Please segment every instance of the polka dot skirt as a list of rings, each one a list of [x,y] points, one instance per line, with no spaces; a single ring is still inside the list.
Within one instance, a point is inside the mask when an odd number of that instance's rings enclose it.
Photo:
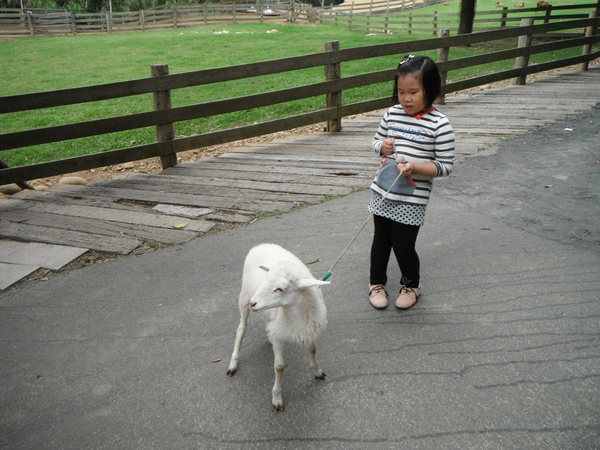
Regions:
[[[385,200],[377,207],[382,197],[378,194],[374,194],[368,206],[368,211],[372,214],[377,206],[376,215],[388,218],[397,222],[408,225],[419,226],[423,225],[425,216],[426,206],[392,202]]]

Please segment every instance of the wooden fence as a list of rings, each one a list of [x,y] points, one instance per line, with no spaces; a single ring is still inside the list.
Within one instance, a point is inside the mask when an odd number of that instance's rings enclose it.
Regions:
[[[39,93],[0,97],[0,114],[146,94],[154,94],[155,110],[123,116],[11,133],[0,135],[0,157],[5,150],[153,126],[157,127],[157,142],[82,156],[18,167],[0,169],[0,185],[25,181],[159,156],[164,168],[176,164],[176,154],[180,152],[267,134],[316,123],[327,122],[330,131],[340,131],[342,117],[389,107],[389,96],[348,104],[343,103],[342,94],[345,90],[393,80],[395,69],[341,77],[340,65],[346,62],[392,55],[402,55],[438,49],[438,64],[444,79],[449,71],[510,59],[515,60],[515,68],[508,70],[445,84],[443,90],[444,94],[514,77],[517,83],[524,83],[526,75],[578,63],[584,71],[588,62],[600,56],[600,50],[594,50],[593,45],[599,41],[597,13],[592,12],[589,18],[531,26],[531,20],[525,20],[522,26],[449,37],[449,30],[442,30],[438,38],[345,49],[339,49],[335,42],[327,44],[324,52],[302,56],[170,75],[166,66],[154,66],[153,77],[117,83]],[[326,80],[318,83],[218,101],[170,108],[170,90],[297,70],[319,66],[325,67]],[[179,138],[174,138],[173,123],[283,103],[314,96],[325,96],[326,108],[298,115],[279,118],[271,121]],[[452,48],[499,40],[518,39],[520,44],[517,48],[451,60],[449,54]],[[581,46],[582,55],[535,65],[527,64],[531,55]],[[527,38],[537,33],[562,32],[586,29],[586,36],[534,44]]]
[[[312,6],[293,1],[289,3],[240,3],[196,4],[172,6],[168,8],[127,12],[105,12],[97,13],[71,12],[63,10],[47,11],[12,9],[0,9],[0,35],[74,34],[135,31],[142,31],[154,29],[176,28],[223,23],[285,21],[290,22],[314,20],[315,14],[311,13]]]
[[[64,10],[42,10],[0,9],[0,35],[77,34],[134,31],[142,31],[154,29],[177,28],[223,23],[263,22],[274,21],[322,23],[329,22],[367,33],[397,33],[410,34],[420,31],[430,32],[435,36],[440,28],[458,29],[459,17],[458,13],[406,14],[400,13],[436,4],[442,4],[444,0],[372,0],[366,3],[345,2],[341,5],[325,8],[314,8],[309,4],[293,1],[272,4],[268,1],[253,3],[223,2],[216,4],[194,4],[173,6],[157,9],[128,12],[107,12],[95,13],[71,12]],[[513,9],[504,8],[487,11],[477,11],[473,29],[480,31],[517,24],[525,18],[546,23],[557,20],[569,20],[587,17],[590,9],[600,9],[599,1],[595,4]]]
[[[398,12],[408,11],[442,3],[446,0],[375,0],[355,2],[354,0],[346,0],[339,5],[329,6],[325,9],[330,12],[343,14],[352,12],[354,14],[361,15],[378,14],[380,15]]]
[[[406,34],[410,35],[415,32],[427,32],[437,36],[440,29],[446,28],[457,32],[459,23],[459,13],[445,13],[436,11],[428,14],[398,13],[407,10],[384,1],[373,2],[369,4],[361,4],[355,7],[352,5],[343,10],[336,8],[325,10],[319,10],[317,20],[321,23],[329,22],[353,30],[369,33],[392,34]],[[519,8],[511,9],[504,7],[493,10],[476,11],[473,27],[474,31],[481,31],[518,25],[524,19],[531,19],[532,23],[548,23],[552,21],[580,19],[588,17],[590,10],[598,10],[600,6],[600,2],[581,5],[559,6],[552,6],[537,8]],[[441,1],[434,0],[435,5]],[[419,3],[418,6],[427,6]]]

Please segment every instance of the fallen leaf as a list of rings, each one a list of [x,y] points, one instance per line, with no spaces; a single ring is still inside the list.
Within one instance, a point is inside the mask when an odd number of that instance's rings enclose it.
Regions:
[[[223,358],[217,358],[213,360],[212,363],[214,363],[219,362],[223,360]]]
[[[178,229],[182,229],[188,226],[188,223],[180,223],[182,224],[173,225],[173,228]]]

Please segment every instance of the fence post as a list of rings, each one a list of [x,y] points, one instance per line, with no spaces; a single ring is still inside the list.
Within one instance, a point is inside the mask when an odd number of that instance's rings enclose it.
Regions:
[[[107,31],[107,33],[112,33],[112,15],[110,12],[106,12],[105,15]]]
[[[339,62],[325,65],[325,77],[327,81],[337,80],[341,78],[341,64]],[[341,107],[342,101],[342,93],[341,91],[326,93],[326,104],[327,108],[337,108]],[[341,117],[339,117],[327,121],[327,132],[337,132],[342,130],[342,124]],[[325,43],[325,51],[331,52],[339,50],[339,41],[331,41]]]
[[[140,10],[139,13],[140,27],[142,31],[145,31],[145,12],[144,10]]]
[[[444,91],[446,83],[447,77],[447,70],[442,70],[444,71],[440,71],[441,80],[442,92],[436,101],[437,103],[442,105],[445,104],[445,93]],[[437,53],[437,63],[448,61],[450,47],[444,47],[442,48],[438,48]],[[441,38],[446,38],[450,36],[450,29],[444,28],[439,30],[438,37]]]
[[[413,17],[412,13],[409,13],[408,31],[408,35],[411,35],[412,33],[412,21]]]
[[[287,15],[287,22],[292,23],[294,22],[294,15],[295,5],[294,1],[291,1],[288,8]]]
[[[70,15],[70,23],[71,33],[72,35],[76,35],[77,33],[76,22],[76,18],[75,13],[71,12]]]
[[[525,34],[518,37],[518,48],[523,48],[531,46],[532,38],[532,34]],[[515,69],[524,69],[528,66],[529,60],[529,55],[517,57],[515,63]],[[526,85],[526,75],[523,70],[521,75],[513,79],[513,85]],[[520,25],[522,27],[528,26],[532,25],[532,19],[528,18],[521,20]]]
[[[158,91],[153,93],[154,110],[156,111],[170,109],[171,107],[171,99],[170,90]],[[158,142],[172,141],[174,138],[174,128],[173,123],[164,123],[156,126],[156,134]],[[174,167],[177,163],[177,157],[176,153],[170,153],[165,155],[160,155],[161,165],[163,170],[169,167]],[[168,75],[169,72],[168,65],[164,64],[159,65],[151,65],[151,76],[158,77]]]
[[[176,6],[174,6],[172,7],[173,21],[173,26],[176,30],[178,27],[178,11]]]
[[[546,24],[550,22],[552,11],[552,5],[548,5],[547,7],[546,5],[546,10],[545,14],[544,23]]]
[[[506,27],[507,23],[508,11],[508,7],[503,7],[502,10],[501,20],[500,27]]]
[[[586,27],[585,37],[592,37],[595,33],[595,25],[590,26]],[[582,54],[587,56],[591,52],[592,44],[585,44],[583,47]],[[588,71],[589,61],[586,61],[579,64],[579,71]],[[596,10],[589,12],[589,18],[591,19],[596,18],[598,14]]]
[[[434,36],[438,35],[438,12],[436,11],[434,11],[433,18],[433,34]]]
[[[352,1],[350,11],[348,23],[348,26],[349,30],[352,30],[352,23],[353,13],[354,1]]]
[[[33,13],[30,11],[27,12],[27,16],[29,31],[30,35],[33,36],[35,35],[35,30],[33,17]]]

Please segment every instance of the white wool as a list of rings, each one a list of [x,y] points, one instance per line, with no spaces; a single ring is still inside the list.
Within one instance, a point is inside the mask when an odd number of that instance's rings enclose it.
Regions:
[[[250,250],[245,261],[239,303],[241,318],[236,335],[236,339],[228,374],[233,376],[237,369],[240,347],[245,332],[250,311],[257,312],[265,320],[268,338],[273,346],[275,361],[275,380],[272,403],[275,411],[283,411],[283,400],[281,394],[281,376],[285,367],[283,349],[285,342],[305,344],[308,348],[311,369],[317,378],[324,378],[325,374],[321,370],[316,359],[316,340],[327,324],[326,310],[320,286],[330,283],[315,279],[306,266],[292,253],[275,244],[261,244]]]

